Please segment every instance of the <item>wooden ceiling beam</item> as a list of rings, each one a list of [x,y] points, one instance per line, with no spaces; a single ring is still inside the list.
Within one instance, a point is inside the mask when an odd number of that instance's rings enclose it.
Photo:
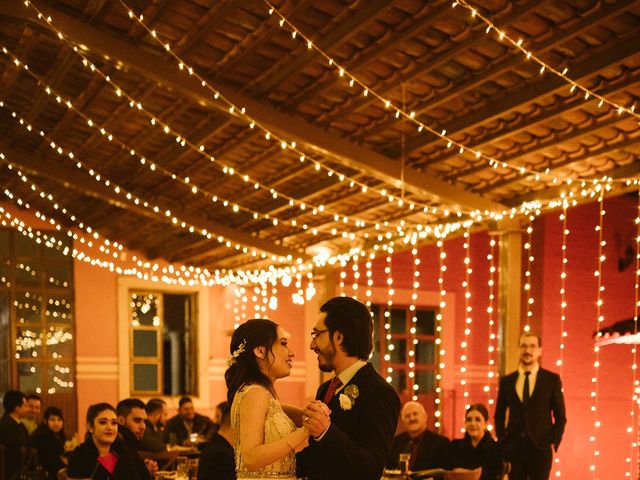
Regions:
[[[452,61],[481,41],[485,39],[484,25],[479,22],[467,25],[468,38],[460,43],[436,48],[443,51],[431,58],[424,58],[416,67],[402,74],[393,76],[385,80],[382,85],[371,86],[378,94],[385,95],[394,90],[398,90],[402,84],[406,84],[419,75],[434,71]],[[346,102],[341,108],[332,110],[326,116],[318,118],[318,121],[324,125],[328,125],[345,115],[352,113],[374,103],[381,103],[375,96],[365,97],[359,94],[354,100]],[[498,26],[506,25],[521,16],[551,0],[530,0],[526,3],[517,6],[505,16],[496,21]],[[389,120],[383,123],[384,127],[376,125],[375,130],[380,131],[386,130],[389,126],[397,122],[396,118],[390,115]],[[512,4],[508,2],[506,9],[512,8]],[[450,15],[454,15],[449,4]],[[433,96],[438,96],[440,92],[434,92]],[[416,110],[413,106],[410,110]]]
[[[428,96],[415,105],[411,105],[411,110],[415,111],[421,121],[429,126],[434,123],[433,119],[425,116],[419,116],[424,112],[441,107],[455,98],[463,95],[480,87],[480,86],[512,71],[526,62],[521,54],[507,53],[502,61],[492,62],[490,70],[477,72],[467,80],[458,83],[452,88],[445,91],[435,90]],[[589,16],[580,20],[576,25],[565,30],[557,30],[551,35],[546,35],[550,38],[531,47],[537,55],[543,54],[561,45],[577,35],[610,18],[621,13],[639,3],[640,0],[625,0],[606,5],[599,14]],[[375,135],[392,127],[397,122],[392,118],[360,133],[356,138],[361,139],[366,136]],[[386,154],[395,157],[400,155],[400,146],[396,145],[386,150]]]
[[[224,85],[214,85],[223,95],[237,105],[245,107],[252,117],[287,138],[307,144],[318,152],[332,157],[349,166],[399,188],[403,187],[420,195],[427,194],[442,202],[461,206],[468,209],[501,210],[503,205],[440,180],[422,172],[405,167],[404,186],[401,180],[401,166],[398,162],[322,129],[299,118],[288,115],[266,104],[252,99]],[[38,1],[37,6],[47,15],[54,15],[59,29],[76,41],[85,44],[89,49],[122,62],[130,68],[196,102],[226,111],[226,107],[212,100],[210,92],[200,85],[197,79],[185,75],[171,62],[140,48],[70,17]],[[25,6],[18,0],[10,0],[0,4],[0,13],[30,18]]]
[[[525,86],[520,91],[511,93],[507,92],[501,99],[493,101],[486,107],[465,114],[442,126],[448,132],[448,136],[452,137],[470,128],[477,128],[477,126],[513,112],[523,105],[549,95],[568,90],[568,85],[565,80],[550,73],[551,76],[545,76],[536,82]],[[578,63],[568,65],[574,81],[581,82],[590,78],[604,68],[616,66],[638,53],[637,45],[640,44],[640,32],[633,36],[618,43],[611,45],[586,59]],[[407,153],[443,141],[429,133],[417,136],[407,140],[405,147]]]
[[[602,121],[596,117],[591,117],[582,124],[573,124],[565,134],[551,134],[546,136],[544,140],[539,138],[526,143],[531,147],[518,150],[516,154],[508,155],[497,155],[496,158],[501,162],[505,162],[511,164],[526,165],[524,158],[528,156],[540,153],[541,154],[546,150],[556,147],[566,142],[574,141],[592,134],[602,129],[611,127],[619,123],[628,119],[628,115],[622,116],[617,114],[617,112],[609,112],[606,119]],[[451,180],[462,178],[493,167],[489,166],[486,162],[482,161],[481,164],[463,169],[445,177]]]
[[[509,206],[516,207],[526,202],[530,202],[538,200],[549,200],[561,197],[562,193],[566,195],[572,191],[576,192],[581,190],[580,182],[576,181],[571,185],[564,185],[548,188],[541,192],[533,192],[511,198],[506,202]],[[640,162],[637,161],[609,170],[606,175],[615,179],[636,177],[640,172]],[[587,182],[594,179],[601,178],[600,174],[599,176],[590,176],[583,179]]]
[[[522,115],[522,121],[514,122],[505,128],[500,128],[490,134],[466,144],[469,148],[477,149],[504,140],[521,133],[525,133],[536,125],[560,118],[565,114],[577,111],[587,106],[587,104],[582,96],[575,96],[570,99],[558,102],[550,108],[541,109],[539,112],[527,115]],[[595,89],[598,94],[606,97],[626,91],[630,88],[640,83],[640,78],[629,74],[629,78],[601,88]],[[431,157],[423,162],[418,162],[415,168],[426,168],[438,163],[457,157],[458,153],[451,153],[447,149],[442,156],[436,157]],[[487,168],[491,168],[487,164]]]
[[[593,159],[636,145],[640,143],[640,136],[632,138],[628,137],[622,141],[608,145],[602,148],[595,148],[589,151],[585,155],[581,155],[577,157],[572,157],[571,154],[565,152],[561,156],[563,159],[548,165],[551,172],[569,166],[569,165],[587,161]],[[523,181],[532,176],[531,174],[521,174],[516,172],[516,174],[512,176],[491,184],[481,189],[481,191],[487,192],[513,185]],[[607,171],[602,174],[609,175]],[[575,182],[581,179],[574,179]]]
[[[171,218],[161,214],[157,214],[143,207],[124,201],[109,188],[97,182],[86,173],[51,160],[47,157],[39,155],[29,155],[8,147],[4,147],[3,152],[7,157],[2,162],[16,164],[33,174],[50,179],[60,184],[64,187],[72,189],[86,196],[97,199],[110,205],[132,212],[156,222],[172,225]],[[170,210],[175,216],[199,229],[205,229],[214,235],[220,235],[234,242],[272,254],[280,256],[307,257],[303,253],[277,245],[246,233],[239,231],[192,213],[180,205],[172,204],[156,198],[154,202],[163,210]]]
[[[332,49],[337,43],[346,41],[355,35],[364,27],[374,20],[376,16],[393,7],[393,0],[369,0],[364,3],[355,3],[357,8],[346,7],[350,11],[345,20],[336,26],[332,25],[328,28],[323,28],[324,34],[320,31],[321,37],[314,41],[319,48],[325,52]],[[296,47],[292,53],[273,65],[267,75],[260,77],[256,87],[250,89],[251,96],[260,98],[278,86],[285,80],[294,74],[299,72],[307,65],[320,56],[317,50],[307,48],[306,43]]]

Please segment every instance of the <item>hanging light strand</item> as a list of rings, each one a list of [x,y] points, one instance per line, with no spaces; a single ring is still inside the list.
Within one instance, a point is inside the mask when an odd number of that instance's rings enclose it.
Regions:
[[[596,341],[594,345],[594,373],[592,379],[592,388],[591,395],[592,403],[591,410],[593,414],[594,428],[593,435],[589,438],[593,446],[592,462],[590,466],[590,470],[594,479],[598,479],[598,462],[600,453],[597,440],[601,425],[598,409],[599,403],[599,371],[601,366],[600,361],[600,348],[597,343],[601,336],[601,332],[596,335]],[[604,249],[606,242],[603,238],[603,225],[606,212],[604,208],[604,196],[601,195],[598,200],[599,214],[599,219],[598,224],[595,228],[598,236],[598,256],[597,269],[594,273],[596,280],[597,291],[596,302],[596,332],[600,331],[604,322],[603,307],[604,303],[603,298],[604,286],[602,280],[603,265],[605,260]]]
[[[487,309],[489,330],[488,341],[488,363],[487,382],[484,387],[484,391],[487,396],[487,404],[491,406],[494,404],[494,394],[493,387],[495,383],[496,371],[497,341],[497,333],[495,317],[496,310],[495,281],[497,271],[495,255],[496,255],[496,246],[497,242],[495,238],[490,237],[489,245],[490,251],[488,256],[489,264],[489,278],[488,282],[489,298],[489,305]]]
[[[443,312],[446,307],[446,291],[444,282],[446,269],[446,255],[443,238],[437,241],[438,269],[438,309],[436,314],[435,337],[435,348],[437,353],[436,357],[438,360],[438,366],[435,377],[435,428],[440,432],[442,425],[442,410],[444,394],[442,386],[442,379],[445,366],[445,356],[446,352],[444,348],[442,331],[443,327]]]
[[[567,83],[570,87],[570,93],[577,92],[583,96],[585,101],[591,99],[598,100],[598,107],[601,108],[606,105],[616,110],[618,114],[626,113],[640,120],[640,115],[635,112],[635,105],[628,107],[613,101],[601,95],[573,80],[568,75],[568,67],[565,67],[562,71],[545,62],[532,51],[527,49],[524,45],[524,39],[515,39],[504,31],[465,0],[457,0],[452,3],[453,8],[460,5],[470,11],[472,17],[481,20],[487,27],[485,31],[487,35],[494,31],[501,42],[509,43],[513,47],[522,53],[527,61],[535,62],[540,67],[538,72],[542,75],[546,72],[552,73]]]
[[[357,86],[365,97],[370,96],[378,100],[381,106],[397,119],[402,117],[416,125],[418,132],[428,131],[445,142],[448,149],[457,149],[460,154],[467,153],[472,155],[477,159],[481,159],[487,161],[490,167],[496,168],[500,167],[512,169],[522,174],[530,174],[536,181],[540,181],[542,176],[551,179],[554,184],[572,181],[552,174],[548,168],[541,172],[522,165],[515,165],[495,158],[477,149],[468,146],[448,136],[446,129],[437,129],[419,120],[415,111],[408,112],[396,105],[391,100],[370,87],[352,73],[342,64],[319,47],[274,6],[267,0],[263,0],[267,6],[269,15],[276,15],[279,19],[278,23],[280,28],[289,30],[293,38],[305,43],[308,49],[313,49],[320,55],[339,77],[347,81],[350,88]],[[600,100],[599,106],[606,103],[616,108],[619,114],[625,112],[640,117],[634,113],[635,107],[627,108],[612,102],[605,98],[577,84],[563,74],[559,75],[572,85],[572,93],[576,88],[580,87],[585,96],[585,100],[591,97]],[[493,25],[486,30],[487,35],[493,27],[501,36],[505,36],[504,32],[497,30]],[[560,73],[546,65],[541,72],[547,69],[555,73]],[[461,2],[454,2],[453,7],[461,4],[468,8],[468,4]],[[522,50],[522,42],[513,42]],[[531,52],[524,51],[527,55],[532,56]],[[536,56],[536,61],[541,62]]]
[[[420,388],[416,374],[416,352],[418,347],[417,328],[417,302],[420,283],[419,279],[420,275],[419,267],[420,263],[417,246],[416,248],[415,244],[411,250],[412,261],[411,300],[409,307],[409,313],[411,320],[409,334],[409,350],[408,354],[409,358],[409,370],[408,374],[410,379],[409,383],[412,390],[412,401],[418,401],[418,392]]]
[[[632,398],[628,430],[630,447],[628,456],[626,459],[627,467],[626,478],[632,478],[634,466],[638,467],[638,453],[637,449],[638,443],[638,401],[640,390],[640,382],[638,381],[637,366],[637,344],[632,344],[632,364],[631,368],[632,380]],[[634,324],[633,331],[634,337],[638,337],[638,324],[640,308],[640,188],[637,193],[638,197],[637,203],[635,223],[636,227],[635,246],[635,272],[634,295]]]
[[[386,347],[384,355],[384,359],[387,365],[386,379],[388,383],[391,383],[393,379],[393,367],[391,363],[391,355],[394,349],[394,345],[392,339],[392,314],[394,290],[393,283],[392,263],[393,255],[393,247],[389,246],[387,249],[387,254],[385,258],[385,269],[387,289],[387,301],[384,313],[385,345]]]
[[[534,258],[532,254],[532,242],[533,222],[534,216],[529,216],[529,223],[526,231],[527,235],[527,240],[524,246],[526,256],[527,268],[525,272],[525,280],[524,287],[527,305],[526,306],[526,316],[524,330],[526,332],[530,331],[531,327],[531,322],[533,313],[532,308],[534,301],[532,294],[532,284],[531,280],[532,274],[532,265]]]
[[[460,383],[462,388],[465,405],[465,411],[469,406],[469,399],[470,395],[468,382],[469,346],[472,322],[472,306],[471,301],[472,297],[471,288],[471,276],[472,272],[471,257],[471,244],[470,231],[468,228],[464,233],[464,242],[463,246],[465,253],[464,259],[465,273],[464,279],[462,283],[462,287],[464,291],[465,321],[464,330],[464,334],[460,344],[461,353],[460,358]]]

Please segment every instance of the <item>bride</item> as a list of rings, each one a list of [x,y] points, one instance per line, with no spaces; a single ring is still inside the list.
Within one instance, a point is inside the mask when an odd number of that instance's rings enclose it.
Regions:
[[[264,319],[252,319],[239,326],[233,334],[230,346],[231,355],[225,377],[228,390],[228,401],[231,406],[231,422],[234,436],[237,479],[296,479],[295,449],[307,440],[309,432],[305,426],[297,427],[292,418],[298,425],[302,425],[302,412],[292,407],[282,407],[273,386],[276,380],[290,375],[294,354],[288,346],[288,335],[274,322]]]

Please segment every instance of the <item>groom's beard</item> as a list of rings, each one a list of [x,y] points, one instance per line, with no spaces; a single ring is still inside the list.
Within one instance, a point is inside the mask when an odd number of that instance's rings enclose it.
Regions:
[[[315,352],[318,356],[319,369],[324,372],[330,372],[334,370],[335,347],[332,343],[328,345],[326,349],[322,350],[318,348]]]

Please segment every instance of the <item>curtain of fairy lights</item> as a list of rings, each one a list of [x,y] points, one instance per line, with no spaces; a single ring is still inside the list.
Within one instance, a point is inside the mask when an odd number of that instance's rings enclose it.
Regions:
[[[391,364],[391,353],[393,350],[394,346],[392,342],[391,327],[391,312],[393,305],[393,297],[394,293],[393,282],[392,269],[393,247],[389,246],[387,248],[387,254],[385,258],[385,269],[387,289],[387,302],[385,312],[384,311],[385,344],[386,352],[385,350],[384,358],[387,364],[387,381],[391,384],[393,376],[393,368]]]
[[[438,367],[435,378],[436,382],[435,388],[436,394],[435,402],[436,406],[435,413],[435,427],[440,431],[442,424],[442,406],[444,393],[442,387],[442,378],[446,364],[445,363],[445,349],[443,343],[442,334],[443,312],[446,307],[446,291],[444,283],[444,277],[446,270],[446,253],[444,247],[444,242],[441,238],[437,243],[438,263],[438,311],[436,315],[436,326],[435,330],[436,336],[435,342],[438,354]]]
[[[604,286],[602,280],[603,265],[605,260],[604,249],[606,243],[603,237],[603,225],[606,212],[604,208],[604,196],[601,194],[598,201],[599,211],[598,224],[595,228],[598,235],[598,252],[597,269],[594,273],[597,288],[596,297],[596,332],[601,329],[604,321],[603,308],[604,303],[603,296]],[[590,466],[590,470],[594,479],[598,479],[598,460],[600,453],[597,440],[601,425],[598,409],[599,403],[599,385],[598,387],[600,363],[599,346],[594,343],[594,371],[592,379],[592,388],[591,393],[592,403],[591,410],[593,414],[593,425],[594,429],[590,441],[593,445],[592,462]]]
[[[418,249],[414,246],[411,251],[412,259],[412,285],[411,300],[409,308],[411,317],[411,325],[409,333],[409,375],[412,391],[412,400],[417,401],[418,397],[419,384],[416,381],[416,352],[418,345],[418,340],[416,335],[417,331],[417,317],[416,306],[418,295],[419,285],[420,287],[419,278],[420,273],[419,270],[420,260],[418,256]]]
[[[488,369],[486,383],[483,389],[487,396],[487,402],[491,407],[494,403],[495,393],[492,387],[496,374],[495,370],[497,350],[497,336],[495,316],[496,311],[495,307],[496,303],[495,291],[496,291],[495,279],[497,270],[496,265],[496,246],[497,242],[495,238],[491,238],[489,243],[490,251],[487,257],[489,264],[489,278],[488,282],[489,298],[489,304],[487,309],[489,330],[488,335]]]

